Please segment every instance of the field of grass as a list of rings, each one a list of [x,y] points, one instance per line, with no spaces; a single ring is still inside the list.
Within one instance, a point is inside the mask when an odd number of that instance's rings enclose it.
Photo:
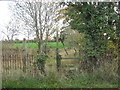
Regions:
[[[37,48],[37,43],[26,43],[26,47],[35,48]],[[56,47],[56,42],[48,42],[48,47],[55,49]],[[22,48],[23,47],[23,43],[12,43],[12,45],[10,46],[18,47]],[[58,46],[61,50],[63,47],[62,43],[60,42],[59,41]],[[66,44],[65,43],[65,47],[68,47],[70,45]]]
[[[73,77],[70,76],[70,74],[68,79],[66,79],[59,77],[60,76],[54,73],[51,73],[49,74],[48,75],[44,77],[34,78],[28,76],[24,78],[22,77],[19,78],[15,80],[15,78],[13,79],[9,79],[11,78],[4,80],[3,79],[2,87],[5,88],[117,88],[118,86],[118,82],[116,81],[114,81],[110,80],[113,82],[102,80],[99,78],[95,78],[94,76],[94,78],[90,75],[89,74],[79,75],[78,76],[76,75]]]

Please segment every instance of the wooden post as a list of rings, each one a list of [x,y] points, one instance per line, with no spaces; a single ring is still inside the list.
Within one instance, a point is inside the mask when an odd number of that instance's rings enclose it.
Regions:
[[[17,58],[16,54],[14,54],[15,60],[15,71],[16,69],[16,62]]]
[[[2,89],[2,75],[3,71],[1,70],[3,70],[2,63],[3,65],[2,59],[3,61],[2,56],[2,41],[0,41],[0,89]]]
[[[60,71],[61,60],[60,62],[59,58],[59,52],[58,47],[59,49],[58,44],[58,29],[56,32],[56,59],[57,71]]]
[[[4,62],[5,56],[5,54],[2,54],[1,57],[2,58],[1,61],[1,72],[4,72],[4,67],[6,66],[4,64],[5,60]]]
[[[26,52],[26,41],[24,37],[23,42],[23,53],[22,57],[23,65],[23,72],[27,73],[26,72],[26,62],[27,58],[25,57],[27,57]]]

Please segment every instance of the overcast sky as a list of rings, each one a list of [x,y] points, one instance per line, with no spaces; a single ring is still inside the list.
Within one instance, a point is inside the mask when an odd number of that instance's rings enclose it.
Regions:
[[[0,40],[5,40],[6,38],[6,37],[1,31],[7,32],[6,31],[5,25],[6,27],[9,22],[12,16],[12,12],[9,8],[9,5],[15,3],[12,1],[0,1]],[[21,40],[26,37],[23,35],[19,35],[14,38],[15,39],[19,39]]]
[[[0,1],[0,36],[0,40],[5,40],[6,38],[6,37],[1,31],[7,32],[6,31],[5,25],[6,26],[10,20],[12,16],[12,13],[10,9],[9,10],[9,5],[12,4],[13,1]],[[19,39],[21,40],[26,37],[24,35],[20,35],[14,38],[15,39]],[[30,38],[33,39],[33,37]],[[60,23],[61,25],[61,22]]]
[[[10,3],[10,1],[0,1],[0,36],[0,40],[5,38],[2,37],[4,37],[2,33],[1,32],[1,31],[5,30],[4,26],[9,22],[11,16],[10,11],[8,8],[8,3]]]

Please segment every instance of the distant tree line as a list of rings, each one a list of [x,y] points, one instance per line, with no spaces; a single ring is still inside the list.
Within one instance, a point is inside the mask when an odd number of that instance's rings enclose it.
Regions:
[[[5,42],[10,43],[8,42],[15,43],[23,43],[23,40],[16,39],[14,40],[8,40],[6,39],[1,41],[4,43],[7,43]],[[26,40],[26,42],[32,43],[36,43],[38,42],[34,39],[30,39],[32,40]],[[55,42],[55,39],[49,39],[48,42]],[[43,41],[44,43],[44,40]]]

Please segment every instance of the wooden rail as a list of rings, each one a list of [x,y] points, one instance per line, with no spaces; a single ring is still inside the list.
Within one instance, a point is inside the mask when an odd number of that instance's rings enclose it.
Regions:
[[[79,59],[81,58],[69,57],[64,57],[61,59]]]

